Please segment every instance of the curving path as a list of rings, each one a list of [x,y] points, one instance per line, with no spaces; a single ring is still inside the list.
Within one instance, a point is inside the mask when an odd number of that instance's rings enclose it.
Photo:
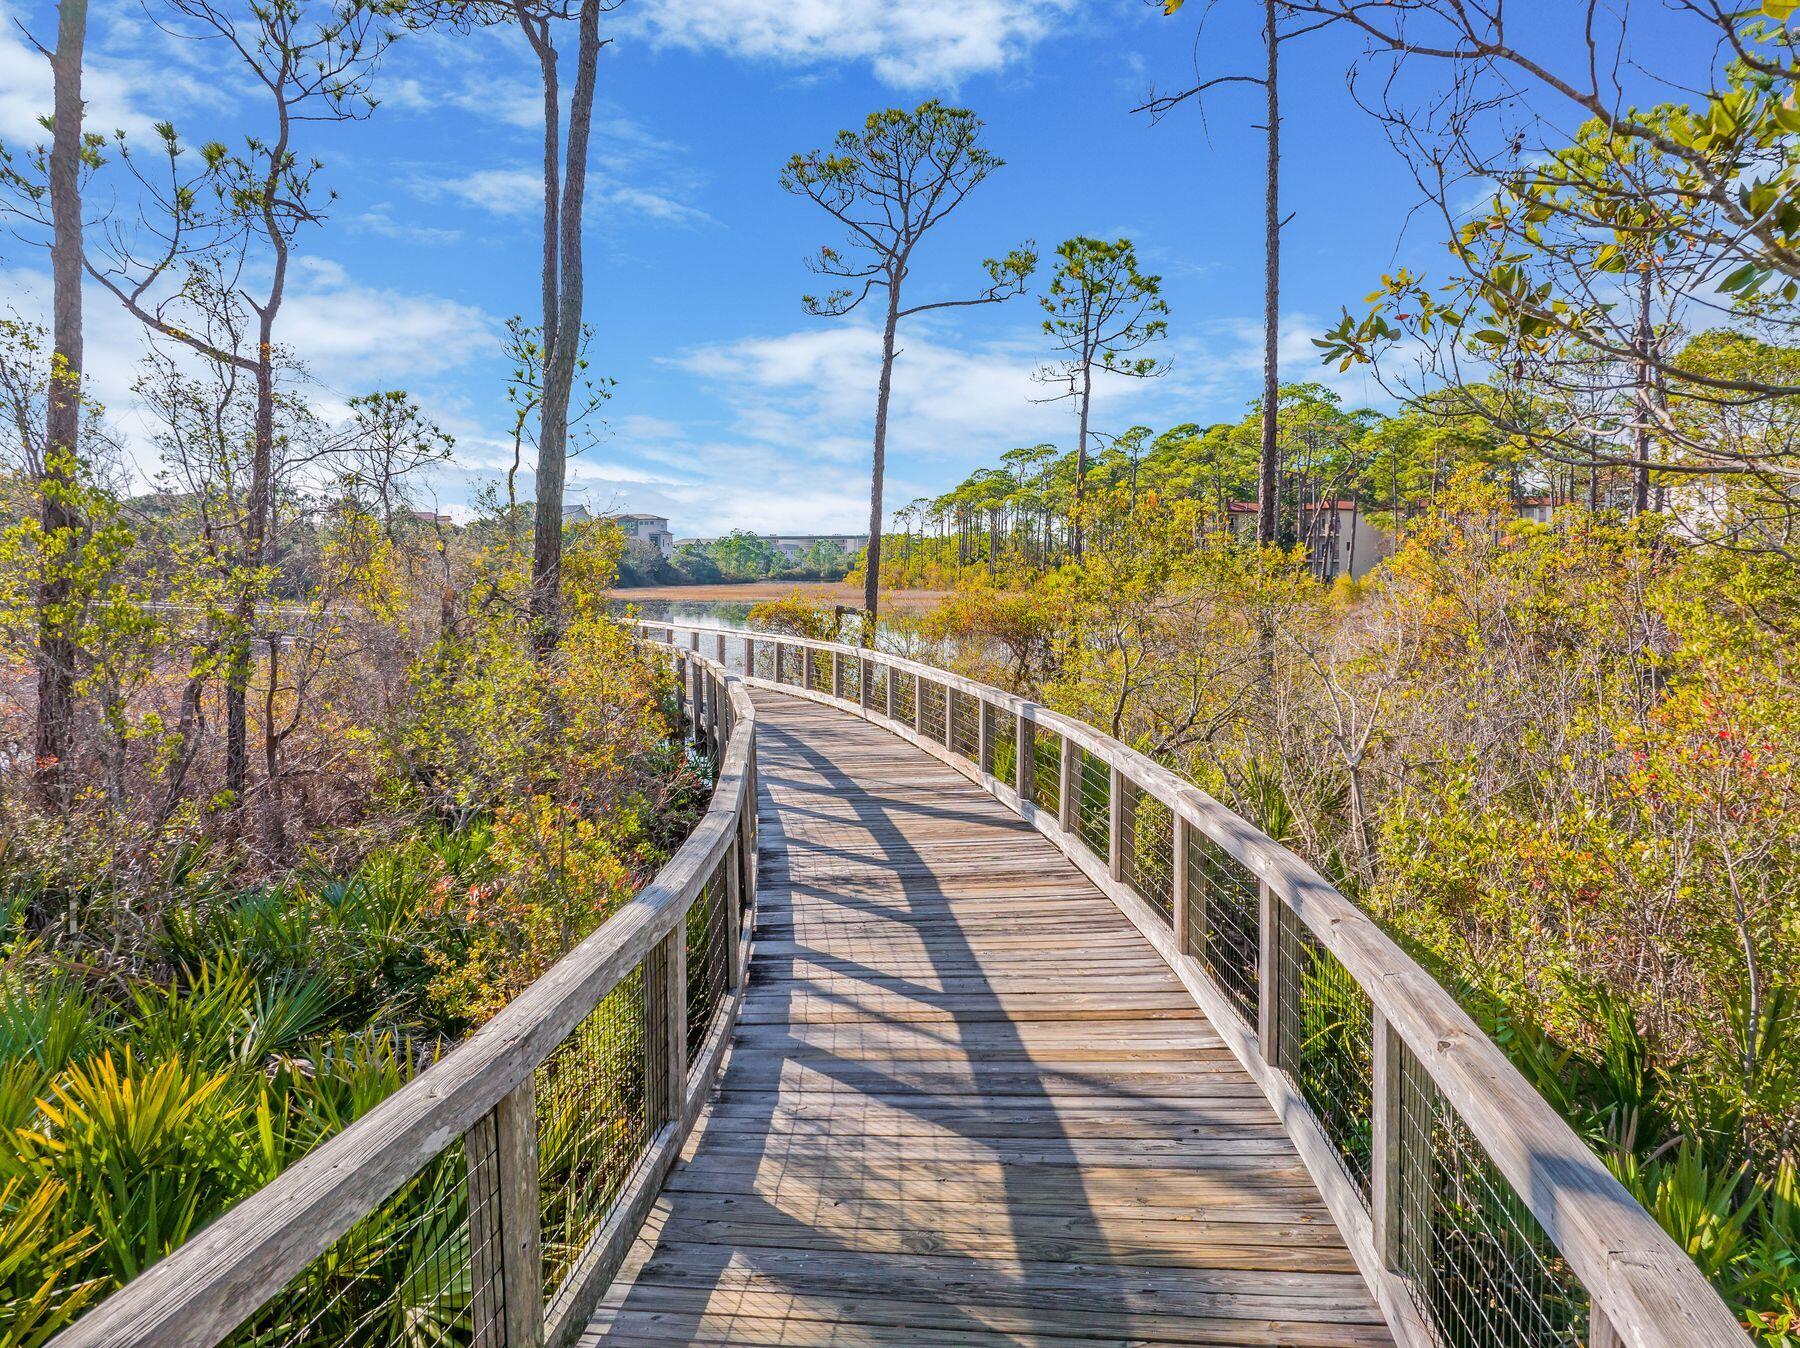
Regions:
[[[1392,1341],[1345,1246],[1267,1102],[1147,941],[1046,839],[956,772],[879,728],[811,701],[758,691],[762,876],[751,982],[724,1075],[701,1124],[581,1344],[1387,1344]]]

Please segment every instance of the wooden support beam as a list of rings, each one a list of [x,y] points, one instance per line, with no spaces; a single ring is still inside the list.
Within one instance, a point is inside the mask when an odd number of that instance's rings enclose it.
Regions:
[[[1172,815],[1171,886],[1171,904],[1172,926],[1176,949],[1183,954],[1195,954],[1191,931],[1193,916],[1190,906],[1189,845],[1189,824],[1179,813]]]
[[[679,924],[653,948],[644,961],[644,1006],[646,1025],[647,1094],[652,1128],[680,1119],[685,1085],[687,1049],[685,923]]]
[[[1404,1047],[1380,1010],[1373,1011],[1373,1035],[1371,1183],[1370,1199],[1373,1245],[1383,1267],[1394,1269],[1399,1265],[1398,1239],[1403,1220],[1398,1201],[1406,1186],[1402,1182],[1403,1153],[1401,1117],[1401,1094],[1404,1070]]]
[[[1259,880],[1258,1030],[1262,1053],[1266,1061],[1279,1069],[1287,1066],[1286,1046],[1281,1043],[1280,1025],[1283,1008],[1292,1003],[1295,990],[1290,985],[1289,961],[1282,957],[1288,936],[1284,905],[1267,883]]]
[[[1074,741],[1064,734],[1062,738],[1062,752],[1057,760],[1057,828],[1065,832],[1075,829],[1075,756],[1081,751],[1076,749]]]
[[[532,1074],[466,1133],[470,1218],[483,1229],[470,1232],[474,1343],[480,1348],[536,1348],[542,1341],[544,1311],[535,1081]]]
[[[1015,713],[1015,760],[1014,786],[1021,803],[1033,803],[1035,766],[1035,723],[1021,713]]]
[[[1124,822],[1123,813],[1125,782],[1117,767],[1111,767],[1109,771],[1107,851],[1107,863],[1109,876],[1116,882],[1123,877],[1123,840]]]
[[[724,870],[727,880],[727,890],[725,898],[726,918],[725,956],[727,961],[726,984],[727,989],[736,989],[742,981],[743,971],[740,944],[743,909],[743,858],[745,854],[741,829],[738,836],[728,849]]]

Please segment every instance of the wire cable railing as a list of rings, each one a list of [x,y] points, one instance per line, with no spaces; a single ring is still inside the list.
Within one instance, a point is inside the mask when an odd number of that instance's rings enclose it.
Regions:
[[[623,1260],[715,1078],[736,1021],[750,950],[757,854],[754,707],[742,680],[697,651],[662,648],[676,666],[685,731],[717,764],[716,784],[703,821],[648,886],[464,1042],[55,1337],[49,1348],[386,1347],[403,1344],[509,1348],[559,1348],[575,1340]]]
[[[969,776],[1051,839],[1131,920],[1161,953],[1270,1101],[1323,1197],[1398,1341],[1421,1348],[1741,1348],[1749,1339],[1703,1274],[1447,993],[1369,918],[1302,859],[1164,767],[1092,727],[1006,692],[885,652],[778,635],[644,623],[639,628],[699,651],[704,632],[719,663],[763,684],[863,715]]]

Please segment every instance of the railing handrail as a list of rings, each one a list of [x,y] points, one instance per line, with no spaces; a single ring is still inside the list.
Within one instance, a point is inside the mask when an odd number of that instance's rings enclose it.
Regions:
[[[212,1348],[274,1298],[304,1267],[388,1199],[530,1078],[538,1066],[660,942],[672,936],[753,813],[755,708],[740,678],[700,657],[729,692],[730,725],[708,809],[690,836],[644,888],[461,1044],[120,1289],[51,1340],[49,1348],[121,1348],[126,1344]]]
[[[701,636],[812,650],[864,660],[955,689],[1084,748],[1217,844],[1293,912],[1370,999],[1378,1032],[1384,1023],[1401,1040],[1558,1249],[1598,1310],[1595,1345],[1606,1332],[1634,1348],[1745,1348],[1748,1338],[1709,1280],[1446,990],[1366,914],[1302,858],[1163,765],[1081,721],[1010,692],[890,652],[772,632],[639,619],[639,631],[692,634],[696,653]],[[968,763],[863,703],[758,677],[747,667],[748,683],[831,703],[892,729],[974,778],[1069,851],[1062,828],[1010,786]],[[1130,912],[1143,902],[1070,851],[1097,884]],[[1224,1034],[1241,1060],[1259,1043],[1255,1025],[1245,1034]],[[1267,1091],[1271,1080],[1246,1060]]]

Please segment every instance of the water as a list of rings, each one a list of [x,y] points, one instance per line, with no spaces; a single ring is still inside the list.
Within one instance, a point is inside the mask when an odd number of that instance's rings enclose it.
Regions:
[[[640,620],[651,624],[666,623],[710,629],[742,630],[751,627],[747,617],[754,603],[748,601],[656,598],[632,599],[627,592],[616,592],[608,606],[615,615],[623,617],[628,606],[637,609]],[[893,624],[885,616],[878,620],[877,631],[878,644],[884,649],[912,655],[918,648],[918,637],[905,623]],[[859,628],[857,616],[846,616],[837,639],[848,644],[857,644]]]
[[[609,600],[609,606],[616,615],[623,616],[628,607],[636,608],[641,620],[652,623],[668,623],[714,629],[742,629],[748,626],[748,613],[753,606],[751,602],[726,600],[688,600],[615,598]]]

